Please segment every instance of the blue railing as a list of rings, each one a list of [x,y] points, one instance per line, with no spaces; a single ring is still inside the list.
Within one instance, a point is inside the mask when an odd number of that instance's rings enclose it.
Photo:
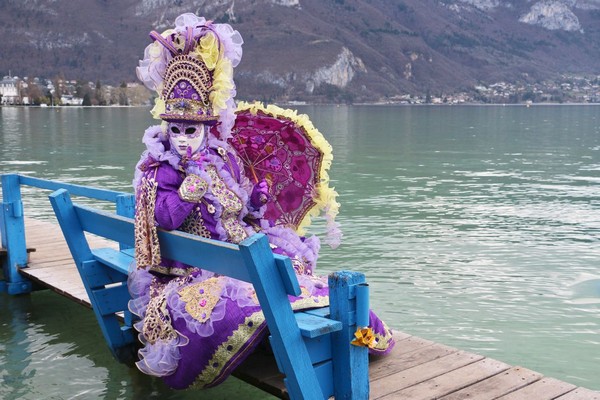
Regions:
[[[2,209],[0,213],[0,232],[2,248],[2,266],[3,278],[0,282],[0,292],[7,292],[11,294],[29,293],[32,289],[31,283],[19,273],[19,269],[27,267],[28,252],[25,236],[25,229],[23,203],[21,195],[21,186],[29,186],[54,191],[62,188],[68,190],[71,195],[85,197],[97,200],[115,203],[117,214],[128,217],[133,217],[135,203],[133,194],[122,192],[85,186],[15,174],[6,174],[1,176],[2,188]]]

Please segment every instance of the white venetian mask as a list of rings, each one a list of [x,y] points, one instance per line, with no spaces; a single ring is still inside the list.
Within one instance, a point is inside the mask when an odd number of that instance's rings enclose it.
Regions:
[[[173,149],[182,156],[188,154],[188,146],[190,149],[190,154],[193,155],[199,150],[203,143],[205,137],[204,126],[202,123],[174,122],[168,123],[167,131],[172,150]]]

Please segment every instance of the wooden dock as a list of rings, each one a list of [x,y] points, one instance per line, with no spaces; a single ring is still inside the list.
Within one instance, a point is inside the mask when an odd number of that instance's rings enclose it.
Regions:
[[[404,333],[396,331],[397,344],[391,355],[371,360],[370,368],[370,399],[433,399],[456,400],[468,399],[535,400],[600,400],[600,392],[593,391],[551,378],[547,378],[538,373],[521,367],[513,366],[479,355],[463,351]],[[27,247],[36,249],[29,256],[28,267],[20,270],[22,274],[38,284],[89,307],[90,302],[59,227],[53,223],[32,219],[25,219]],[[233,375],[280,398],[287,398],[281,375],[278,371],[271,355],[258,352],[247,360]],[[114,243],[98,238],[90,238],[90,245],[98,247],[112,247]]]

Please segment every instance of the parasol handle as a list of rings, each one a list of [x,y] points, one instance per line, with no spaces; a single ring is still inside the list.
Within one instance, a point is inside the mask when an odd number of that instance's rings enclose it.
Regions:
[[[251,171],[254,179],[255,184],[256,183],[260,182],[259,181],[254,168],[253,165],[249,165]]]

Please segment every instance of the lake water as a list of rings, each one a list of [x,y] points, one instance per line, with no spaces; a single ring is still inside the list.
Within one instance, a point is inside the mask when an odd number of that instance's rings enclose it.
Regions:
[[[364,271],[372,287],[372,305],[392,328],[541,372],[594,390],[600,387],[600,106],[416,106],[300,107],[300,111],[308,114],[334,147],[334,161],[330,174],[342,205],[339,218],[346,237],[338,250],[323,249],[318,269],[322,273],[343,268]],[[0,296],[0,397],[7,399],[70,398],[269,398],[263,394],[233,379],[213,391],[188,393],[171,392],[159,382],[112,361],[91,312],[48,291],[17,297]],[[120,190],[129,191],[133,168],[142,150],[141,134],[153,122],[145,108],[5,108],[0,108],[0,173],[14,172]],[[26,215],[52,218],[45,193],[26,189]],[[323,232],[323,223],[317,220],[315,232]]]

